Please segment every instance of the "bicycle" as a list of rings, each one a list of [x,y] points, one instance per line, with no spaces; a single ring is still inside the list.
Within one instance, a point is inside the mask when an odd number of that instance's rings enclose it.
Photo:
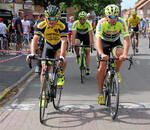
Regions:
[[[75,45],[75,47],[80,47],[81,48],[80,51],[80,55],[79,62],[80,60],[79,65],[80,71],[81,83],[84,83],[84,79],[86,70],[86,66],[85,53],[86,48],[90,46],[88,45]],[[91,54],[92,52],[92,46],[91,48]],[[72,51],[74,54],[73,48]]]
[[[113,120],[115,120],[116,117],[118,113],[119,103],[119,92],[120,84],[118,82],[118,78],[115,65],[115,60],[119,60],[119,58],[116,58],[111,56],[108,60],[104,60],[100,59],[100,61],[102,61],[107,62],[107,66],[104,79],[104,84],[103,88],[104,94],[104,99],[105,105],[109,108],[109,112]],[[132,55],[131,57],[126,59],[127,60],[131,63],[130,64],[128,68],[129,70],[131,67],[132,64],[133,66]]]
[[[48,106],[48,103],[52,102],[55,109],[58,110],[59,108],[60,103],[61,99],[62,91],[63,87],[61,86],[57,86],[57,80],[58,76],[59,68],[57,64],[58,61],[60,61],[60,59],[43,58],[38,57],[34,56],[36,57],[28,57],[31,59],[41,60],[46,62],[45,64],[45,68],[43,74],[43,81],[41,85],[40,98],[39,96],[40,102],[40,122],[43,123],[44,119],[45,111]],[[43,108],[42,104],[43,96],[47,97],[44,99],[46,100]],[[48,66],[49,66],[53,67],[51,68],[51,72],[48,72]],[[63,65],[61,61],[60,64],[61,63],[60,69],[62,72]],[[30,61],[29,66],[31,69],[32,67],[31,62]],[[45,95],[44,96],[43,91],[45,91]],[[44,86],[46,86],[46,89],[44,89]],[[49,63],[50,62],[52,63]]]

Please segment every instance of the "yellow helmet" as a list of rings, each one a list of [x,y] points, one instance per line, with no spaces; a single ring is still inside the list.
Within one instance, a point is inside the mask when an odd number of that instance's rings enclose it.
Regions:
[[[118,16],[119,14],[119,7],[118,6],[114,4],[109,4],[111,5],[107,5],[105,8],[105,15],[108,16]]]
[[[132,16],[136,16],[137,15],[136,11],[132,11],[131,14]]]

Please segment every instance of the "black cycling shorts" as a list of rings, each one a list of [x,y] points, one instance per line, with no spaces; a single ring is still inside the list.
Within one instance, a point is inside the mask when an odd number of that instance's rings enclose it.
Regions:
[[[83,34],[79,34],[77,31],[76,38],[77,39],[79,39],[81,44],[82,41],[83,43],[83,45],[89,45],[90,48],[90,44],[89,33]]]
[[[120,38],[114,42],[110,42],[108,41],[102,40],[102,45],[104,54],[109,55],[110,55],[110,52],[112,52],[113,48],[117,46],[123,46],[120,40]]]
[[[60,42],[56,45],[52,45],[48,43],[46,43],[45,42],[44,47],[42,55],[42,58],[55,58],[56,54],[59,49],[61,49],[61,42]]]
[[[131,32],[133,29],[134,32],[138,32],[139,30],[139,26],[138,25],[135,27],[131,27]]]

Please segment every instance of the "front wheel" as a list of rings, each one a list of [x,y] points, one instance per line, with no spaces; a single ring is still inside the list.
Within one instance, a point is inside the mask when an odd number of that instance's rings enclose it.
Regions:
[[[39,112],[40,116],[40,122],[43,123],[45,114],[45,112],[47,105],[46,92],[44,89],[44,86],[48,85],[47,84],[46,77],[44,76],[43,78],[42,87],[40,95],[40,101],[39,105],[40,109],[40,114]],[[44,101],[44,102],[43,103],[43,101]]]
[[[117,74],[114,75],[116,76],[111,77],[111,80],[109,88],[109,94],[108,98],[109,102],[109,106],[110,114],[113,120],[116,118],[118,112],[119,104],[119,86]]]

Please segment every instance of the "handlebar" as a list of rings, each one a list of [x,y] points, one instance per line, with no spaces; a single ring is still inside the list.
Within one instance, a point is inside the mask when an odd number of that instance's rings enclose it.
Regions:
[[[89,47],[91,48],[91,53],[93,53],[93,49],[92,46],[86,45],[72,45],[72,53],[74,53],[74,49],[73,48],[75,47],[73,46],[82,48]]]
[[[129,70],[130,70],[132,65],[133,65],[133,56],[131,56],[128,58],[125,59],[128,60],[130,63],[128,69]],[[105,62],[110,61],[114,60],[112,61],[117,60],[119,60],[119,58],[113,57],[109,57],[109,59],[107,60],[100,59],[100,61],[104,61]]]
[[[60,64],[60,69],[62,72],[63,68],[63,62],[61,58],[56,59],[50,58],[43,58],[36,56],[31,57],[33,56],[30,57],[29,55],[30,62],[29,63],[29,68],[32,68],[32,60],[38,60],[47,61],[56,62],[60,61],[61,66]]]

